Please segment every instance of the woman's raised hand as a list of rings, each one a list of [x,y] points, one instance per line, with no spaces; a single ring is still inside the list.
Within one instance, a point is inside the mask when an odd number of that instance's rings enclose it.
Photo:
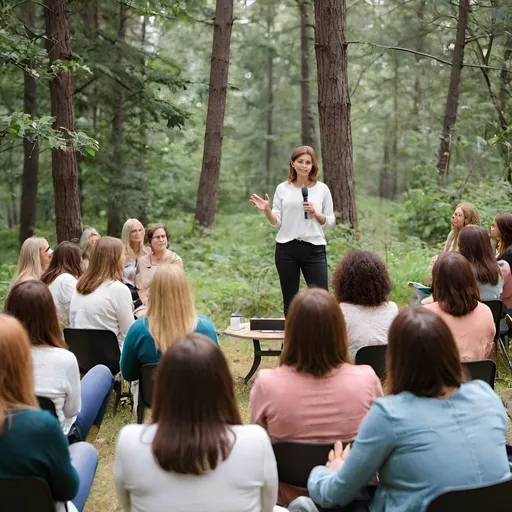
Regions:
[[[260,210],[264,211],[269,209],[269,205],[270,203],[268,194],[265,194],[265,199],[262,198],[255,194],[250,195],[250,200],[253,205]]]

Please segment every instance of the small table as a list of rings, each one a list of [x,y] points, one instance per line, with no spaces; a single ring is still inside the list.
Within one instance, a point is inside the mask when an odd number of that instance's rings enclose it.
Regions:
[[[236,330],[229,328],[225,330],[225,334],[232,337],[242,339],[248,339],[253,341],[254,357],[252,366],[248,373],[244,379],[244,383],[247,384],[258,368],[261,362],[261,357],[272,356],[280,356],[282,351],[281,349],[277,350],[261,350],[260,341],[279,341],[283,342],[284,338],[284,331],[267,332],[256,330],[250,330],[250,322],[240,324],[242,329]]]

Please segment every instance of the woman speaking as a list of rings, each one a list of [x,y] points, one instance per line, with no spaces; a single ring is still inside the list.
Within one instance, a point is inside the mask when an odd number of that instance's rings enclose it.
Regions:
[[[288,179],[276,188],[272,210],[267,193],[264,199],[255,194],[251,195],[250,200],[255,207],[264,212],[268,222],[279,229],[276,239],[275,262],[279,276],[283,298],[284,312],[286,316],[290,302],[299,289],[301,269],[308,287],[314,286],[328,289],[327,263],[325,246],[326,242],[322,226],[332,226],[335,222],[332,198],[329,188],[325,184],[318,181],[319,166],[314,150],[308,146],[299,146],[293,153],[290,160]]]

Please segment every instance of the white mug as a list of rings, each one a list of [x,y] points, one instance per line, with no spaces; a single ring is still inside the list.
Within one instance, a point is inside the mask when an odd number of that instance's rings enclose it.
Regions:
[[[239,315],[232,315],[230,318],[230,326],[231,330],[240,330],[241,328],[241,316]]]

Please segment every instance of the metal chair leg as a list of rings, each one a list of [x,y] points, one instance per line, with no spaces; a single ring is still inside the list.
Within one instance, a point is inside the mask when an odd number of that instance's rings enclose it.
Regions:
[[[498,340],[501,349],[504,355],[511,370],[512,370],[512,363],[509,356],[508,352],[503,341],[501,337],[499,337]]]

